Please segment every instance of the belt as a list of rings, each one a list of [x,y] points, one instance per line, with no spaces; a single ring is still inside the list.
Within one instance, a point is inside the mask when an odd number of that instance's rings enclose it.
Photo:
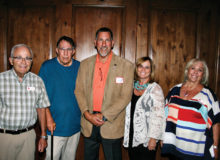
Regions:
[[[12,130],[0,129],[0,133],[14,134],[17,134],[24,133],[24,132],[32,130],[35,126],[34,124],[33,126],[31,126],[27,128],[19,130],[13,131],[15,130]]]

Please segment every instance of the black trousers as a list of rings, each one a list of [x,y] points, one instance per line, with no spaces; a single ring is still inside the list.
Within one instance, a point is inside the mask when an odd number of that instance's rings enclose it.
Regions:
[[[155,160],[156,158],[156,150],[158,149],[154,150],[148,150],[148,148],[143,146],[144,145],[139,145],[139,146],[132,148],[128,148],[129,158],[131,160]]]
[[[92,133],[90,137],[84,137],[84,159],[87,160],[98,160],[99,158],[99,152],[100,144],[102,144],[105,158],[105,160],[122,160],[121,145],[122,138],[118,139],[105,139],[101,137],[100,132],[100,127],[93,126],[93,128]]]

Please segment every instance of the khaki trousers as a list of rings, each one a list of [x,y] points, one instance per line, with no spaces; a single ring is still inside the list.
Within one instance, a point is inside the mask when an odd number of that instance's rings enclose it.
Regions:
[[[35,144],[36,136],[35,131],[33,128],[32,130],[19,134],[15,135],[11,134],[0,133],[0,160],[34,160],[35,150]]]

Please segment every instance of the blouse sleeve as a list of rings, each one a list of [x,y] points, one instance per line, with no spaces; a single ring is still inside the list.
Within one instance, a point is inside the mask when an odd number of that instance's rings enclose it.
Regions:
[[[148,135],[150,138],[161,139],[162,139],[162,136],[165,130],[165,119],[164,102],[164,97],[163,92],[160,86],[157,84],[152,90],[151,94],[152,100],[152,105],[149,120],[149,130]]]

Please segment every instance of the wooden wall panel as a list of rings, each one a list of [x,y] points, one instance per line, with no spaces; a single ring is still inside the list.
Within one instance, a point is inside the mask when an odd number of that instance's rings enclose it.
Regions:
[[[148,56],[148,38],[149,31],[148,33],[149,27],[149,19],[150,9],[146,9],[146,8],[150,8],[149,5],[150,5],[149,1],[145,1],[139,0],[138,2],[137,25],[137,44],[136,59],[141,57]]]
[[[6,34],[7,28],[6,30],[7,24],[7,8],[4,6],[0,6],[0,32],[1,30],[0,35],[0,72],[7,70],[7,50],[6,45],[7,41],[6,36],[7,32]]]
[[[192,58],[197,57],[204,58],[208,64],[210,72],[210,86],[217,94],[220,99],[220,21],[220,6],[218,0],[177,0],[80,0],[66,0],[62,1],[58,0],[0,0],[0,37],[0,71],[6,70],[8,65],[8,58],[12,45],[19,43],[26,43],[31,46],[35,54],[32,71],[37,74],[42,62],[52,57],[56,56],[55,49],[56,42],[60,36],[65,35],[70,36],[77,42],[77,48],[76,59],[81,60],[96,53],[94,46],[95,31],[101,26],[108,25],[113,30],[116,43],[114,51],[121,56],[133,62],[140,57],[148,55],[153,58],[156,69],[156,79],[163,89],[165,95],[172,86],[182,81],[184,65]],[[83,158],[83,138],[81,137],[76,159],[79,160]],[[127,150],[123,149],[123,160],[128,160]],[[105,159],[101,148],[100,148],[100,160]],[[45,154],[41,157],[36,157],[37,160],[44,159]],[[163,159],[158,151],[157,159]]]
[[[203,3],[199,11],[198,18],[199,18],[198,27],[197,32],[198,30],[198,41],[197,43],[198,57],[205,60],[208,66],[210,72],[209,73],[209,87],[213,89],[216,92],[218,92],[219,84],[217,83],[218,73],[219,68],[217,68],[218,52],[217,53],[218,37],[218,27],[218,23],[219,19],[216,18],[218,13],[217,10],[219,6],[214,3],[209,3],[208,1],[204,1],[207,3]]]
[[[126,7],[126,13],[125,28],[125,32],[123,33],[125,38],[124,37],[125,45],[125,49],[124,47],[125,53],[124,51],[125,55],[122,57],[124,57],[132,62],[135,62],[137,46],[137,24],[136,26],[137,20],[137,2],[139,1],[132,0],[128,0],[128,3]]]
[[[72,4],[71,4],[64,2],[61,1],[62,3],[57,4],[56,11],[56,38],[55,36],[56,41],[62,36],[64,35],[67,36],[71,37],[72,35],[71,36],[72,22]],[[56,56],[55,52],[53,52],[53,57]]]
[[[150,40],[149,53],[152,57],[155,65],[155,79],[162,87],[165,95],[167,94],[169,89],[182,81],[184,70],[185,65],[191,58],[195,57],[196,27],[196,18],[195,13],[191,12],[186,12],[174,10],[155,10],[157,9],[151,11],[150,24]]]
[[[114,45],[113,52],[118,55],[121,55],[122,39],[122,32],[123,12],[123,8],[118,8],[96,7],[86,7],[74,6],[73,11],[73,36],[77,43],[76,54],[76,59],[81,61],[82,60],[97,53],[97,52],[94,46],[95,34],[97,30],[101,27],[107,27],[111,29],[113,33],[113,38],[115,43]]]
[[[34,53],[34,57],[33,61],[32,72],[37,73],[38,73],[39,70],[42,63],[46,60],[52,57],[54,41],[53,34],[54,36],[53,30],[54,24],[52,23],[54,18],[54,9],[51,7],[18,7],[16,8],[12,7],[14,8],[9,8],[9,12],[8,35],[8,50],[10,50],[13,45],[20,43],[24,43],[30,46],[32,49]]]

